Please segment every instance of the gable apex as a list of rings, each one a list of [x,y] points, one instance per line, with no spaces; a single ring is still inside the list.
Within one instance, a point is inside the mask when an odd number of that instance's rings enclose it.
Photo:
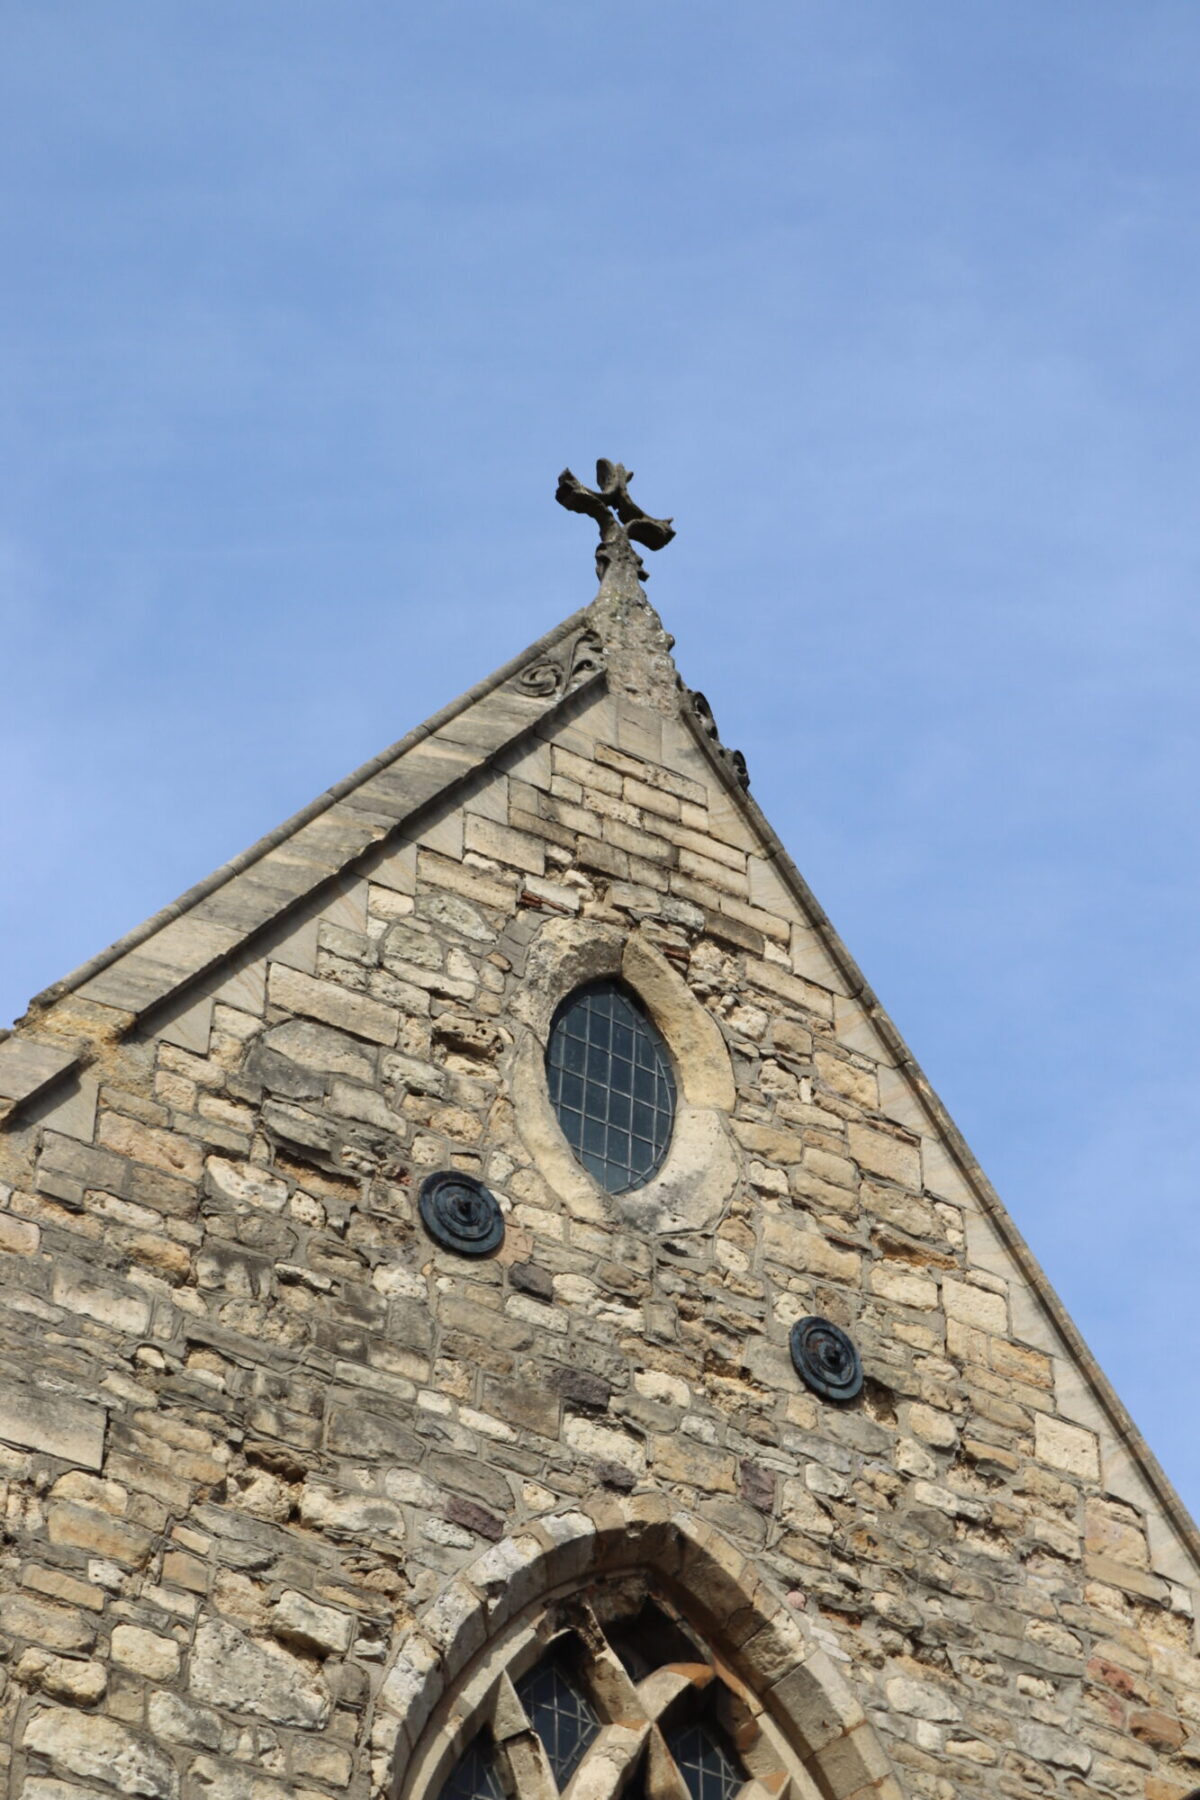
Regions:
[[[33,998],[18,1025],[0,1037],[0,1119],[88,1060],[89,1050],[124,1033],[238,951],[247,940],[308,900],[365,852],[443,796],[449,788],[469,780],[504,748],[542,723],[565,699],[602,678],[602,648],[584,607],[513,658],[106,949]]]

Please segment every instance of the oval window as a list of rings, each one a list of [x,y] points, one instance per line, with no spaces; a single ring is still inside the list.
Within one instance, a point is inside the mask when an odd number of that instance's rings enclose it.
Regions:
[[[580,1163],[606,1191],[616,1194],[642,1186],[658,1172],[669,1145],[676,1104],[675,1085],[665,1044],[634,994],[614,980],[602,980],[579,988],[561,1004],[552,1023],[546,1057],[550,1097],[561,1128]]]

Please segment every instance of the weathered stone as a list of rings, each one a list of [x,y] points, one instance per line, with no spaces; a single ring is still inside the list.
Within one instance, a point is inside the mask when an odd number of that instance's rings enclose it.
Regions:
[[[180,1664],[179,1645],[171,1639],[134,1625],[118,1624],[113,1629],[111,1643],[113,1660],[123,1667],[156,1682],[170,1681],[178,1672]]]
[[[353,1634],[353,1620],[349,1614],[321,1604],[294,1590],[285,1590],[271,1613],[271,1629],[279,1640],[319,1655],[344,1654],[349,1647]]]
[[[335,1537],[344,1535],[383,1536],[402,1539],[404,1533],[404,1520],[400,1509],[382,1496],[363,1494],[340,1494],[316,1484],[308,1483],[303,1489],[300,1502],[300,1517],[307,1525],[328,1531]]]
[[[1098,1480],[1100,1471],[1097,1441],[1093,1433],[1047,1414],[1038,1413],[1035,1423],[1035,1445],[1038,1458],[1052,1467],[1089,1480]]]
[[[864,1172],[886,1177],[902,1186],[919,1190],[921,1186],[921,1161],[919,1147],[911,1141],[868,1125],[851,1123],[846,1130],[850,1154]]]
[[[53,1271],[52,1296],[56,1303],[120,1332],[142,1335],[149,1328],[150,1308],[145,1299],[120,1287],[116,1282],[106,1281],[60,1265]]]
[[[102,1663],[49,1654],[46,1650],[29,1649],[22,1654],[14,1670],[15,1677],[23,1686],[75,1705],[86,1706],[94,1705],[105,1696],[108,1683],[108,1673]]]
[[[15,1640],[27,1640],[41,1648],[53,1651],[78,1651],[91,1649],[96,1637],[95,1620],[72,1608],[44,1603],[21,1593],[11,1593],[0,1597],[0,1627]]]
[[[326,1724],[333,1699],[323,1678],[310,1665],[271,1642],[251,1638],[227,1623],[211,1619],[198,1628],[189,1664],[189,1690],[200,1702],[269,1720],[275,1724],[316,1730]]]
[[[1020,1747],[1037,1762],[1076,1771],[1086,1776],[1092,1765],[1093,1751],[1077,1737],[1037,1723],[1027,1722],[1018,1726],[1017,1737]]]
[[[6,1381],[0,1385],[0,1439],[54,1456],[89,1469],[99,1469],[102,1464],[106,1416],[102,1408],[68,1397],[60,1392],[20,1386]]]
[[[331,1412],[326,1435],[327,1446],[335,1454],[375,1460],[385,1460],[410,1465],[419,1460],[422,1448],[419,1440],[413,1433],[381,1413],[338,1407]]]
[[[461,1526],[467,1530],[489,1541],[497,1541],[503,1537],[505,1529],[504,1521],[479,1504],[454,1494],[447,1500],[443,1516],[451,1523]]]
[[[147,1797],[151,1800],[175,1800],[179,1793],[179,1776],[170,1758],[157,1746],[112,1719],[59,1708],[37,1708],[25,1726],[23,1746],[27,1754],[43,1755],[52,1765],[68,1774],[97,1781],[126,1795]]]
[[[139,1567],[146,1560],[153,1542],[150,1532],[138,1526],[112,1517],[100,1508],[68,1501],[55,1501],[46,1513],[50,1544],[71,1546],[125,1565]]]
[[[268,994],[272,1004],[371,1042],[386,1046],[395,1045],[398,1029],[398,1015],[394,1009],[368,996],[347,990],[330,981],[316,980],[277,962],[269,966]]]

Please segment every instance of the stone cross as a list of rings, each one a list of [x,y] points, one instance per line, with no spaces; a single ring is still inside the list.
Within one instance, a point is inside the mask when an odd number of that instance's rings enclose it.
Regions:
[[[633,574],[634,580],[644,580],[648,574],[630,540],[655,551],[664,547],[676,535],[671,520],[651,518],[631,499],[628,489],[634,473],[603,458],[596,464],[597,490],[586,487],[568,468],[560,474],[555,498],[566,509],[590,515],[600,527],[600,542],[596,552],[597,573],[603,582],[623,571]]]

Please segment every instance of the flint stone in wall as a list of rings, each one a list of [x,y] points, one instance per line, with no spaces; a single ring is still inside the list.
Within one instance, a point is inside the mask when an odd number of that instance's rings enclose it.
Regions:
[[[24,1731],[25,1752],[42,1755],[67,1773],[97,1780],[125,1795],[146,1797],[150,1800],[175,1800],[180,1790],[177,1772],[166,1755],[113,1720],[62,1708],[49,1708],[36,1710]]]
[[[230,1625],[214,1619],[199,1627],[191,1657],[190,1689],[202,1702],[263,1718],[279,1725],[318,1729],[325,1724],[333,1704],[329,1688],[317,1670],[274,1644],[251,1639]]]
[[[96,1470],[102,1466],[106,1416],[103,1409],[68,1399],[59,1394],[19,1388],[5,1383],[0,1389],[0,1440],[55,1456],[84,1468]]]

